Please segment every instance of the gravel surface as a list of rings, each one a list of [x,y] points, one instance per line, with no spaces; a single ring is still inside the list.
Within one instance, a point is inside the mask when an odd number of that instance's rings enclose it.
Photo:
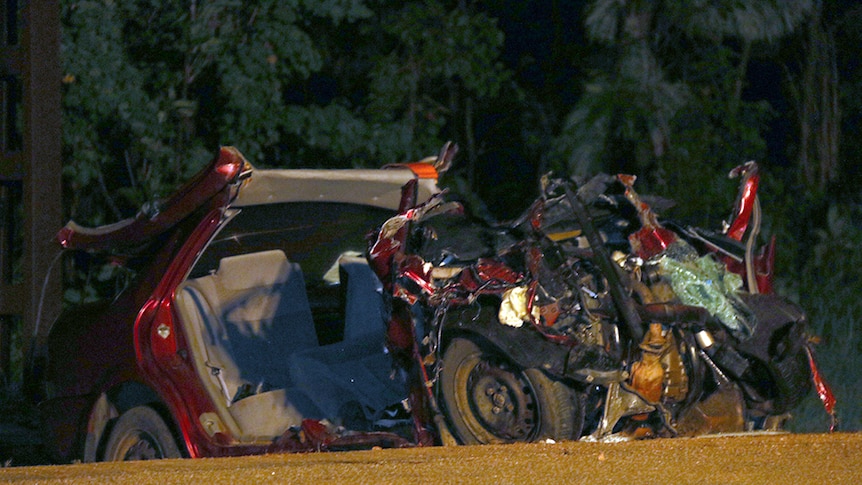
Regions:
[[[411,483],[521,484],[526,483],[583,484],[777,484],[862,483],[862,433],[838,433],[834,434],[804,434],[750,435],[667,439],[621,442],[570,442],[461,447],[443,447],[325,453],[272,455],[235,458],[21,467],[0,469],[0,483],[129,483],[133,484],[204,483],[258,484],[263,483]]]

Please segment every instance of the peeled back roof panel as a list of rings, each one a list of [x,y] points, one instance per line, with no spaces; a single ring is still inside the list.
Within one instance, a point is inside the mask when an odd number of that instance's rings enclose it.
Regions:
[[[391,169],[289,169],[255,170],[250,178],[245,181],[233,206],[243,206],[287,202],[310,201],[353,203],[397,210],[401,197],[401,187],[415,176],[413,172],[405,168]],[[432,179],[419,179],[419,201],[424,201],[437,191],[436,181]]]

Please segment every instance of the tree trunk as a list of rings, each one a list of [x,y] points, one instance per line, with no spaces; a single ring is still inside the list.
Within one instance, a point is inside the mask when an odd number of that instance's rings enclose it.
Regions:
[[[819,5],[807,27],[801,95],[799,101],[800,130],[799,163],[804,182],[809,188],[819,191],[825,190],[828,184],[836,179],[838,173],[840,126],[840,109],[838,93],[838,78],[835,43],[832,33],[826,30],[822,24],[821,9]]]

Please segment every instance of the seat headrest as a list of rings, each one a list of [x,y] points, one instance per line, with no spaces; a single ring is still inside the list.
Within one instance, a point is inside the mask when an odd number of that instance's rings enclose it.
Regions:
[[[221,259],[217,273],[218,278],[223,288],[230,290],[241,290],[284,283],[288,280],[292,268],[282,250],[269,250],[228,257]]]

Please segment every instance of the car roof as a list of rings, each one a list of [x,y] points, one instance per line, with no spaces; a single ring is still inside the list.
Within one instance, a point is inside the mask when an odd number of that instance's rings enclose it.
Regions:
[[[334,202],[358,204],[397,210],[401,199],[401,189],[409,181],[418,177],[408,166],[393,166],[385,169],[275,169],[263,170],[255,169],[251,176],[243,183],[236,198],[230,205],[236,207],[274,203],[311,201],[318,202]],[[418,182],[418,200],[425,200],[438,191],[436,179],[420,178]]]

